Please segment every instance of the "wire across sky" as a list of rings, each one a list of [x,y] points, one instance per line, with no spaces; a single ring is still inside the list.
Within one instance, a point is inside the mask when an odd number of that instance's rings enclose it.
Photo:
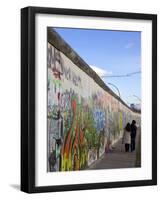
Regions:
[[[101,78],[112,77],[128,77],[138,74],[142,73],[140,72],[142,71],[138,71],[134,72],[122,75],[107,75],[101,76]]]

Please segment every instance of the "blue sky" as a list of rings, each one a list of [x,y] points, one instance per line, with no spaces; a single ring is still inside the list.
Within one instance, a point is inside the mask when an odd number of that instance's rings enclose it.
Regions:
[[[99,30],[76,29],[68,28],[57,28],[55,29],[70,46],[85,60],[87,64],[93,67],[96,71],[102,75],[106,74],[107,75],[124,75],[132,72],[141,71],[141,32],[134,32]],[[111,83],[117,86],[120,91],[122,99],[127,103],[140,103],[138,99],[132,95],[139,96],[137,97],[141,98],[141,74],[137,74],[129,77],[124,77],[120,78],[112,77],[102,78],[106,84]],[[115,88],[109,85],[108,86],[117,94],[118,94]]]

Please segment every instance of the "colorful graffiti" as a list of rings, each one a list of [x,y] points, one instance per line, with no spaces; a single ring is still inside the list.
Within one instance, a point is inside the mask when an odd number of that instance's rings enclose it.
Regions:
[[[53,46],[48,43],[48,56],[47,60],[48,68],[48,81],[47,85],[48,93],[48,111],[47,115],[48,121],[48,171],[68,171],[85,169],[99,158],[105,151],[105,146],[120,137],[123,128],[129,119],[135,118],[134,114],[126,107],[119,102],[112,96],[105,91],[91,78],[74,64],[71,60]]]

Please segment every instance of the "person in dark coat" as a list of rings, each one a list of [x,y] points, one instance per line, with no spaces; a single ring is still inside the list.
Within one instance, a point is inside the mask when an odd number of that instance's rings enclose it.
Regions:
[[[136,122],[137,121],[133,120],[131,126],[131,151],[132,153],[135,149],[135,143],[137,131]]]

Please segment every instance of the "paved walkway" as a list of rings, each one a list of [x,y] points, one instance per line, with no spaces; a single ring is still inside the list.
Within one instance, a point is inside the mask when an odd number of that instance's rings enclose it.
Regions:
[[[140,150],[140,132],[139,130],[137,135],[136,142],[136,150],[133,152],[125,152],[124,145],[123,143],[122,145],[122,139],[121,139],[116,143],[112,146],[114,147],[112,151],[108,153],[103,154],[103,156],[89,167],[89,169],[110,169],[123,168],[127,168],[140,167],[141,163]]]

